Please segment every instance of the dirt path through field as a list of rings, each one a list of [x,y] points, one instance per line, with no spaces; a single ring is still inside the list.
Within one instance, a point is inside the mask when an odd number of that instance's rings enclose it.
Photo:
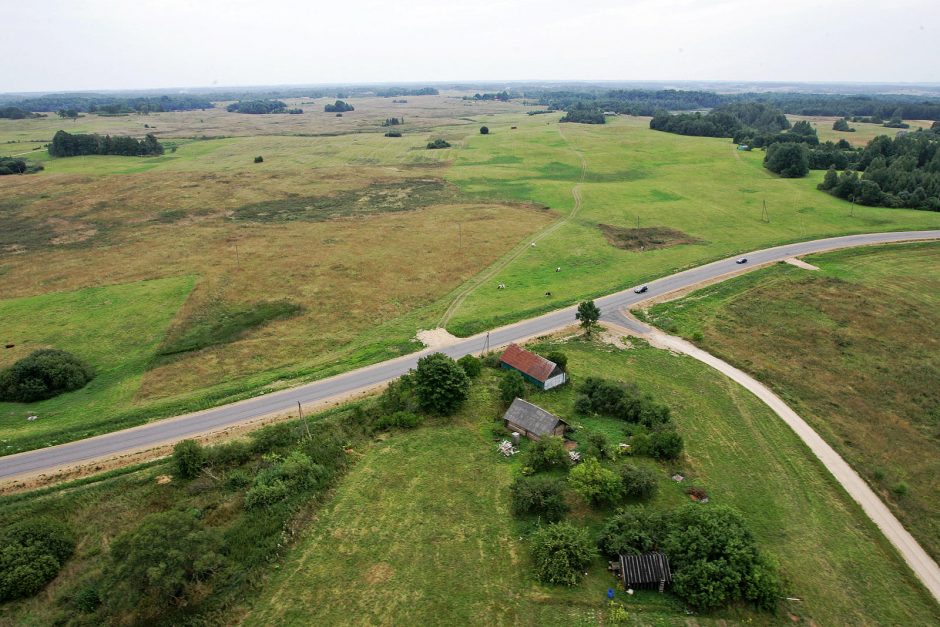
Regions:
[[[625,327],[620,328],[625,334],[643,337],[654,346],[690,356],[717,370],[747,389],[774,411],[800,438],[853,499],[858,503],[869,518],[874,522],[937,601],[940,602],[940,568],[897,519],[868,485],[830,445],[812,429],[810,425],[767,387],[746,373],[681,338],[669,335],[657,329],[653,329],[645,333],[638,333]]]

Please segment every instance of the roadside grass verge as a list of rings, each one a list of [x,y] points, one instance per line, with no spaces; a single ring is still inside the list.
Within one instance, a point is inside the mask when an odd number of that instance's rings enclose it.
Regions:
[[[822,269],[817,273],[781,264],[702,289],[679,300],[654,306],[649,312],[651,323],[679,334],[759,378],[787,401],[863,476],[934,559],[940,559],[940,507],[935,496],[940,488],[940,367],[940,243],[919,243],[847,250],[806,257],[808,262]]]

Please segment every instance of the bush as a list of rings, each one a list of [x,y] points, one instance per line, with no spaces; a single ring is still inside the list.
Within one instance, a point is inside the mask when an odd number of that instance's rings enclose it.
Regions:
[[[263,156],[256,156],[254,159],[254,163],[261,163],[264,161]]]
[[[74,539],[68,528],[61,522],[43,517],[22,520],[9,526],[0,536],[0,602],[34,595],[56,576],[64,563],[73,553],[75,545]]]
[[[248,510],[267,508],[280,502],[287,498],[289,494],[288,486],[284,481],[279,478],[266,478],[260,481],[256,479],[254,484],[247,492],[245,496],[245,506]]]
[[[566,371],[568,360],[567,355],[560,351],[552,351],[545,357],[550,361],[554,362],[561,370]]]
[[[203,447],[197,442],[193,440],[187,439],[179,442],[174,446],[173,453],[173,459],[176,466],[178,476],[184,479],[191,479],[196,477],[205,463],[205,455]]]
[[[500,393],[500,398],[506,406],[511,403],[516,398],[525,398],[526,394],[526,385],[523,377],[517,370],[507,370],[501,379],[499,387]]]
[[[427,149],[441,149],[450,148],[451,144],[443,139],[439,138],[427,143]]]
[[[442,415],[449,415],[454,413],[462,404],[469,394],[470,381],[464,370],[452,359],[441,353],[436,353],[419,359],[414,380],[418,402],[423,409]]]
[[[683,450],[684,444],[682,437],[674,430],[664,430],[654,431],[650,434],[648,454],[656,459],[669,460],[673,460],[679,457]]]
[[[621,481],[614,472],[603,467],[597,459],[589,458],[572,468],[569,474],[569,482],[573,489],[593,505],[598,506],[610,505],[618,501],[622,496],[622,490]]]
[[[567,468],[571,462],[562,438],[555,436],[542,438],[530,444],[528,448],[523,455],[523,465],[536,471],[540,471]]]
[[[413,412],[401,411],[390,414],[383,414],[374,422],[375,427],[380,430],[394,428],[411,429],[420,425],[423,420],[421,416]]]
[[[598,545],[603,555],[612,558],[620,554],[641,554],[656,549],[661,541],[664,534],[664,518],[662,514],[655,512],[650,512],[640,509],[619,509],[613,516],[607,519],[599,538]]]
[[[482,372],[482,365],[481,360],[472,355],[467,354],[456,361],[458,363],[470,379],[476,378]]]
[[[580,581],[584,571],[596,555],[596,550],[586,529],[579,529],[563,521],[542,527],[531,535],[531,548],[535,566],[535,574],[539,581],[550,584],[575,585]]]
[[[148,515],[136,529],[117,538],[111,546],[110,576],[112,587],[108,595],[108,602],[122,605],[134,604],[137,599],[145,600],[148,607],[142,612],[159,615],[167,604],[185,605],[194,585],[206,579],[224,566],[225,560],[220,553],[222,544],[220,534],[214,529],[206,528],[192,515],[177,510]]]
[[[34,352],[0,372],[0,401],[29,403],[54,397],[60,394],[82,388],[94,377],[94,370],[87,364],[68,352],[55,349],[41,349]]]
[[[415,412],[419,407],[419,405],[415,389],[415,374],[409,373],[390,383],[383,392],[379,400],[379,406],[380,410],[386,413],[393,413],[401,411]]]
[[[399,138],[402,137],[402,133],[399,131],[389,131],[384,134],[385,137],[395,138]]]
[[[647,468],[626,464],[620,470],[620,476],[623,493],[626,497],[646,500],[652,498],[658,492],[658,483],[655,472]]]
[[[489,130],[487,126],[482,126],[480,129],[480,134],[485,135],[489,134]]]
[[[517,515],[540,515],[550,522],[555,522],[562,519],[567,513],[569,509],[565,501],[565,483],[559,479],[551,477],[527,477],[523,476],[516,479],[510,487],[510,499],[512,514]]]
[[[586,442],[582,448],[582,453],[583,457],[592,457],[601,460],[614,458],[613,448],[605,435],[598,432],[592,432],[587,435]]]

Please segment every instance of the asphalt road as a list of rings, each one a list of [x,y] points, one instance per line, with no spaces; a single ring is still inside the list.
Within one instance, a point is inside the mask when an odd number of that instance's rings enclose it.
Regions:
[[[156,421],[132,428],[74,442],[8,456],[0,457],[0,483],[19,477],[51,472],[59,468],[116,456],[220,430],[267,415],[288,412],[300,404],[312,403],[366,389],[398,377],[415,367],[419,358],[434,352],[442,352],[454,358],[482,351],[487,344],[487,333],[482,333],[441,349],[430,349],[297,387],[183,416]],[[602,310],[602,318],[641,331],[636,322],[627,319],[618,312],[643,300],[696,285],[744,269],[735,263],[735,257],[694,268],[648,283],[648,292],[639,295],[627,290],[594,300]],[[940,230],[854,235],[792,244],[745,254],[749,261],[746,267],[752,267],[814,252],[874,244],[916,240],[940,239]],[[545,334],[574,323],[574,306],[488,332],[490,348]]]

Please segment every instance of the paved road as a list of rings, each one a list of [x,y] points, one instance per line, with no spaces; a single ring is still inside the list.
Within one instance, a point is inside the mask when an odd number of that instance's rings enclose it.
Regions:
[[[153,422],[129,429],[52,447],[0,457],[0,482],[95,460],[103,459],[224,429],[265,415],[287,412],[296,407],[297,403],[307,404],[369,388],[398,377],[414,367],[420,357],[437,351],[428,349],[417,353],[297,387],[187,415]],[[602,318],[637,329],[636,324],[624,318],[618,311],[643,300],[693,286],[742,269],[730,258],[681,272],[649,283],[649,291],[641,296],[627,290],[595,300],[602,311]],[[799,243],[748,253],[748,268],[814,252],[865,245],[915,240],[940,239],[940,230],[855,235]],[[574,323],[575,307],[570,307],[491,331],[488,335],[489,347],[495,347],[548,333]],[[454,358],[484,350],[488,334],[483,333],[438,350]]]

